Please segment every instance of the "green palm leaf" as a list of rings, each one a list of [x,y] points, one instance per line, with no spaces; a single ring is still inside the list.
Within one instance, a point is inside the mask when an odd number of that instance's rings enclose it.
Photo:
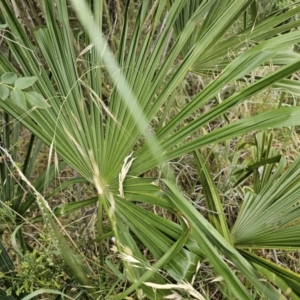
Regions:
[[[278,169],[272,176],[262,190],[257,195],[250,193],[247,194],[231,233],[234,244],[238,247],[245,248],[264,248],[299,249],[300,246],[297,234],[300,224],[298,191],[299,187],[299,170],[300,158],[297,159],[282,176],[277,180],[278,176],[286,164],[285,159],[282,158],[279,163]]]
[[[102,227],[103,207],[109,219],[121,254],[129,254],[139,262],[144,268],[137,268],[124,259],[126,274],[132,285],[128,290],[118,296],[122,298],[142,286],[147,296],[154,298],[155,294],[151,288],[141,284],[146,280],[164,284],[166,280],[156,271],[161,268],[166,269],[176,281],[190,277],[195,268],[197,259],[202,255],[208,258],[218,273],[223,276],[231,292],[239,299],[251,299],[251,295],[223,259],[219,251],[258,289],[270,299],[280,299],[280,294],[268,284],[263,283],[257,271],[215,228],[197,212],[170,182],[164,181],[167,192],[151,185],[152,179],[136,177],[173,159],[207,145],[243,135],[251,131],[299,124],[300,109],[296,108],[284,108],[263,113],[225,126],[206,135],[187,141],[198,129],[226,112],[239,103],[282,80],[300,69],[300,63],[293,54],[274,72],[246,87],[185,126],[181,126],[189,116],[205,105],[227,84],[248,75],[256,68],[273,60],[282,60],[282,53],[300,41],[298,32],[291,32],[277,36],[288,28],[276,25],[299,12],[299,6],[288,14],[260,21],[259,26],[253,32],[254,45],[235,58],[221,60],[230,49],[237,51],[249,43],[250,28],[245,29],[242,35],[224,42],[224,35],[250,5],[253,1],[204,1],[184,15],[188,1],[170,1],[168,13],[163,28],[160,22],[164,15],[167,1],[157,1],[152,8],[149,1],[141,1],[133,30],[129,34],[128,25],[129,0],[125,6],[124,25],[119,41],[114,42],[118,49],[116,56],[111,52],[102,31],[102,7],[99,3],[95,4],[94,19],[84,1],[71,1],[84,28],[84,37],[77,43],[70,25],[67,1],[41,0],[45,21],[45,25],[34,29],[34,44],[28,38],[7,1],[0,0],[2,10],[1,23],[7,23],[9,30],[6,42],[17,63],[22,67],[23,77],[37,76],[38,80],[32,88],[43,96],[49,105],[46,109],[37,108],[28,103],[29,110],[23,110],[8,99],[0,102],[0,107],[21,122],[40,139],[55,150],[59,156],[98,190],[98,233],[100,261],[104,262],[101,242],[105,235]],[[189,71],[205,71],[205,63],[211,70],[211,63],[222,61],[222,72],[176,115],[171,119],[161,123],[158,130],[151,126],[162,107],[168,103],[170,95],[174,95]],[[49,212],[44,217],[58,239],[63,256],[74,272],[79,272],[78,280],[83,284],[91,284],[74,256],[67,257],[68,246],[63,247],[63,238],[53,220],[54,216]],[[156,205],[176,215],[181,223],[166,221],[150,212],[138,207],[129,201],[138,201],[144,204]],[[292,232],[298,225],[290,226],[296,218],[297,211],[291,208],[295,201],[295,191],[296,181],[285,181],[284,186],[291,188],[291,192],[284,191],[292,199],[288,211],[294,213],[282,229],[282,233]],[[234,246],[249,245],[243,232],[235,234],[238,220],[232,232]],[[145,244],[157,262],[151,266],[138,247],[139,243]],[[0,70],[4,73],[14,71],[13,67],[4,55],[0,55]],[[215,193],[214,202],[218,202],[216,192],[206,170],[203,175],[210,181],[209,191]],[[177,35],[169,44],[173,27],[177,27]],[[216,57],[213,52],[216,47],[221,49]],[[255,240],[257,232],[253,230],[251,239]],[[69,206],[70,212],[80,207]],[[223,218],[223,232],[225,237],[226,230]],[[271,24],[274,30],[269,34]],[[41,64],[36,57],[42,57]],[[166,295],[160,291],[159,296]]]

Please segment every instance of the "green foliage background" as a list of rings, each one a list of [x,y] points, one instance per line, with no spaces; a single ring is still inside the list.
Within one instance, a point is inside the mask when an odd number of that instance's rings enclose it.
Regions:
[[[199,263],[208,261],[213,273],[221,277],[220,290],[231,299],[254,299],[258,295],[267,299],[298,299],[300,295],[299,274],[278,265],[259,255],[259,249],[299,250],[299,158],[287,167],[285,158],[272,147],[272,134],[256,134],[254,145],[254,162],[238,171],[239,182],[253,175],[254,189],[246,193],[233,226],[229,226],[222,199],[213,179],[205,152],[206,147],[241,137],[252,132],[299,125],[300,107],[284,107],[281,98],[277,107],[240,120],[231,120],[228,114],[235,106],[267,89],[274,88],[295,95],[299,94],[298,82],[293,76],[300,68],[299,54],[295,49],[300,40],[298,29],[300,5],[291,1],[285,10],[274,11],[277,6],[269,7],[270,13],[260,16],[258,1],[241,0],[173,1],[117,1],[115,10],[105,1],[91,1],[90,8],[84,0],[64,1],[40,0],[28,7],[34,17],[23,23],[20,13],[12,1],[0,0],[1,10],[0,19],[5,44],[10,54],[0,53],[0,105],[4,121],[1,151],[6,162],[1,169],[1,203],[7,217],[3,222],[10,225],[14,248],[21,257],[35,251],[26,239],[26,224],[40,222],[51,238],[49,244],[63,260],[69,277],[75,278],[81,287],[78,296],[101,300],[105,276],[99,269],[111,269],[121,282],[129,281],[129,285],[104,291],[107,298],[122,299],[133,294],[151,299],[159,299],[172,293],[167,284],[193,282]],[[94,224],[98,266],[96,271],[62,224],[63,220],[92,203],[96,204],[97,220]],[[208,212],[207,219],[184,194],[174,179],[169,163],[191,153],[197,169]],[[96,196],[64,205],[54,211],[50,206],[57,193],[72,185],[88,183],[96,189]],[[169,114],[184,81],[191,72],[210,79],[181,109]],[[18,164],[18,142],[21,123],[32,134],[23,164]],[[43,143],[49,147],[49,167],[33,181],[34,168]],[[123,267],[109,261],[104,242],[110,236],[114,236]],[[57,175],[66,165],[80,175],[49,191]],[[29,299],[43,293],[70,294],[67,286],[49,290],[37,290],[26,296],[12,290],[11,297]],[[3,247],[1,272],[13,272],[13,266]],[[244,82],[222,99],[217,98],[227,85]],[[206,126],[223,117],[226,121],[222,127],[206,132]],[[11,290],[14,279],[4,275],[3,286]],[[254,73],[263,68],[265,73],[259,76]],[[208,106],[212,99],[219,99],[214,105]],[[75,14],[82,25],[73,22]],[[31,213],[37,209],[39,216]],[[54,164],[50,163],[54,152]],[[148,249],[147,255],[140,249]]]

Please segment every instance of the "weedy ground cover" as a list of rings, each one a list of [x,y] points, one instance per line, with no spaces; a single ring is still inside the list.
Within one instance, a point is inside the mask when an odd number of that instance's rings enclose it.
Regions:
[[[1,215],[2,219],[1,268],[1,298],[8,299],[48,298],[53,299],[161,299],[165,298],[216,299],[299,299],[300,289],[297,259],[299,223],[299,168],[297,127],[300,123],[300,110],[297,105],[299,60],[299,3],[287,3],[284,10],[270,4],[261,11],[258,1],[114,1],[88,1],[58,1],[42,0],[29,3],[2,0],[0,20],[4,46],[8,53],[0,52],[0,105],[2,113]],[[47,149],[47,159],[42,163],[43,149]],[[24,143],[27,133],[31,139]]]

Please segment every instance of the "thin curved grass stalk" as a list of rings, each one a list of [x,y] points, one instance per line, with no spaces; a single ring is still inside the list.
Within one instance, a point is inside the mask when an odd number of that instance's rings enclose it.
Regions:
[[[6,149],[0,146],[0,148],[5,154],[10,161],[12,165],[16,170],[21,178],[30,188],[33,192],[43,217],[45,227],[49,230],[50,235],[52,236],[52,240],[56,248],[57,248],[64,259],[68,266],[72,271],[73,276],[75,276],[80,283],[88,289],[90,293],[95,292],[94,288],[83,268],[81,261],[75,256],[73,252],[67,244],[65,239],[60,231],[61,229],[75,248],[77,248],[76,245],[69,236],[51,209],[48,203],[44,198],[35,188],[29,181],[25,176],[20,169],[13,160],[11,156]]]
[[[50,294],[59,295],[63,297],[63,298],[65,297],[72,300],[73,298],[59,291],[52,289],[41,289],[37,290],[28,295],[21,299],[24,300],[29,300],[33,298],[35,298],[40,295],[46,294]]]

